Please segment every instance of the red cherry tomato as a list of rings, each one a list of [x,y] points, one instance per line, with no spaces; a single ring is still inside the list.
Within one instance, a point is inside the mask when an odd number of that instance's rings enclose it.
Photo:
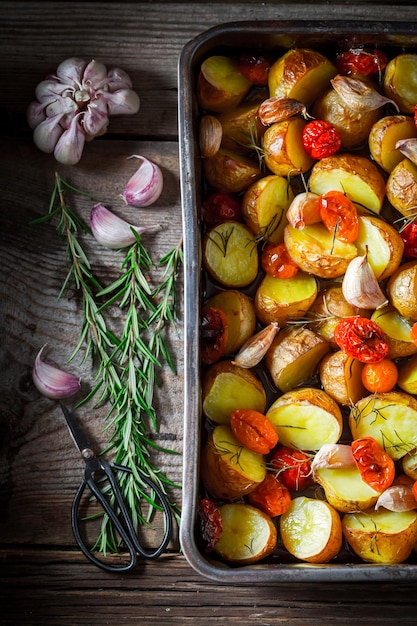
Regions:
[[[417,480],[413,482],[412,488],[412,492],[415,499],[417,502]]]
[[[207,225],[214,226],[222,222],[229,220],[241,221],[242,215],[241,203],[235,196],[230,193],[224,192],[214,192],[202,203],[202,216]]]
[[[214,502],[208,499],[201,499],[199,505],[199,512],[201,535],[206,545],[206,552],[208,553],[212,551],[222,534],[222,520],[220,512]]]
[[[244,53],[246,52],[240,54],[238,62],[238,69],[249,81],[255,85],[264,86],[268,85],[268,78],[269,72],[272,62],[270,58],[261,54]]]
[[[311,465],[311,460],[309,455],[295,448],[284,446],[279,446],[272,452],[271,463],[272,470],[276,471],[281,481],[289,490],[296,491],[302,490],[312,482]]]
[[[395,476],[395,467],[394,462],[381,445],[373,437],[364,437],[353,441],[351,445],[353,457],[364,481],[375,490],[379,492],[383,491],[391,485]]]
[[[417,222],[409,222],[401,231],[401,236],[404,243],[404,257],[411,260],[413,259],[417,259]]]
[[[263,249],[261,255],[261,264],[264,271],[269,275],[275,278],[279,278],[286,279],[291,278],[296,275],[298,271],[298,267],[292,260],[284,243],[276,244],[269,243]]]
[[[334,331],[334,338],[340,349],[350,356],[364,363],[375,363],[386,358],[388,354],[389,347],[382,329],[372,320],[358,316],[342,319],[337,324]]]
[[[276,431],[269,419],[261,413],[252,409],[237,409],[232,412],[230,418],[230,425],[233,432],[237,439],[247,448],[259,454],[267,454],[278,444],[278,436]]]
[[[351,50],[338,54],[336,60],[336,66],[340,74],[360,74],[365,75],[377,74],[381,72],[386,68],[387,62],[387,58],[385,54],[379,50]]]
[[[340,191],[332,190],[320,196],[319,203],[320,216],[327,229],[334,234],[336,238],[346,243],[352,243],[357,239],[359,232],[359,221],[356,209],[352,201]]]
[[[375,363],[366,363],[361,372],[361,379],[364,386],[367,390],[373,393],[386,392],[391,391],[396,385],[398,378],[398,369],[394,361],[388,359],[384,359]]]
[[[204,364],[211,364],[219,360],[225,353],[225,349],[228,333],[228,320],[226,314],[220,309],[216,307],[203,307],[201,314],[200,323],[201,353],[201,359]]]
[[[321,120],[314,120],[307,123],[304,128],[302,134],[302,142],[305,152],[314,159],[319,159],[333,155],[341,148],[341,138],[339,133],[335,127],[327,121]]]
[[[249,503],[258,508],[271,517],[275,517],[284,513],[288,509],[291,502],[291,496],[289,491],[276,475],[268,472],[263,482],[254,489],[248,496]]]

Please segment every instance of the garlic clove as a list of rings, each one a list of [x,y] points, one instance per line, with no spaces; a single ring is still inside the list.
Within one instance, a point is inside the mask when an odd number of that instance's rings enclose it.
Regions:
[[[286,120],[300,113],[302,113],[305,118],[307,115],[306,106],[301,102],[292,98],[284,98],[277,96],[273,96],[263,101],[260,105],[257,112],[259,119],[264,126],[266,126]]]
[[[87,65],[87,61],[81,58],[72,57],[65,60],[59,64],[56,71],[56,75],[59,79],[65,83],[74,83],[79,86],[81,85],[82,76],[85,69]]]
[[[82,125],[86,133],[94,137],[105,133],[109,123],[109,118],[107,112],[107,106],[105,101],[98,97],[95,101],[88,104],[87,109],[82,119]]]
[[[108,71],[107,78],[107,84],[109,91],[113,92],[122,89],[132,89],[133,85],[131,80],[129,76],[123,69],[119,68],[112,68]]]
[[[163,176],[159,166],[146,158],[139,155],[133,155],[128,158],[136,158],[140,159],[140,164],[138,169],[129,180],[123,192],[122,196],[127,205],[138,207],[144,207],[149,206],[155,202],[162,193],[163,185]]]
[[[140,107],[140,100],[138,94],[134,91],[130,89],[120,89],[113,92],[101,92],[101,96],[106,100],[109,115],[132,114],[137,113]]]
[[[411,486],[401,485],[392,485],[385,490],[379,497],[375,505],[375,509],[377,510],[381,507],[394,512],[410,511],[411,510],[417,509],[417,502],[412,492]]]
[[[45,109],[45,105],[42,103],[36,101],[32,101],[28,106],[27,113],[27,120],[30,128],[33,130],[46,118]]]
[[[63,94],[68,90],[68,85],[60,83],[53,79],[46,79],[38,84],[35,89],[35,96],[39,102],[48,102]]]
[[[46,343],[41,349],[37,355],[32,372],[33,381],[36,387],[41,394],[52,399],[61,399],[69,397],[78,392],[81,386],[81,378],[57,368],[45,362],[42,358],[42,354],[46,346]]]
[[[363,309],[375,309],[380,307],[389,302],[381,289],[372,268],[367,259],[367,254],[364,255],[356,257],[350,261],[344,276],[342,283],[342,293],[347,302],[353,306]]]
[[[207,114],[202,117],[199,129],[199,145],[202,157],[210,157],[216,155],[220,147],[223,135],[223,128],[221,122],[215,116]]]
[[[33,134],[33,139],[36,146],[42,151],[49,154],[53,153],[57,142],[65,130],[61,125],[61,121],[63,117],[63,114],[59,114],[51,117],[47,117],[35,127]]]
[[[91,85],[94,89],[101,89],[103,85],[107,79],[107,69],[104,64],[93,59],[93,60],[89,62],[85,68],[82,78],[83,85],[87,86]]]
[[[406,138],[408,139],[403,139],[396,142],[395,149],[399,150],[403,155],[416,165],[417,165],[417,138]]]
[[[75,116],[71,121],[69,125],[57,141],[54,151],[54,156],[58,162],[68,165],[73,165],[79,162],[81,158],[85,142],[85,135],[79,123],[79,116]]]
[[[318,469],[322,468],[335,469],[345,467],[354,467],[356,464],[352,451],[351,446],[346,444],[324,444],[315,455],[311,464],[311,470],[314,477]]]
[[[139,235],[145,232],[153,232],[160,229],[159,225],[144,227],[137,227],[130,224],[106,208],[103,204],[99,203],[92,208],[90,215],[90,226],[96,240],[107,248],[118,250],[129,246],[136,242],[136,237],[132,229]]]
[[[350,109],[360,112],[365,112],[375,110],[388,103],[392,103],[399,113],[399,106],[392,100],[383,96],[374,89],[359,79],[354,77],[337,75],[330,81],[334,89],[347,105]]]
[[[254,367],[262,360],[272,343],[279,330],[279,326],[277,322],[273,322],[247,340],[241,348],[232,362],[234,364],[244,368],[249,368]]]
[[[295,228],[301,229],[305,227],[306,225],[316,223],[321,221],[319,203],[319,195],[309,191],[297,194],[292,201],[286,213],[286,217],[289,224]]]

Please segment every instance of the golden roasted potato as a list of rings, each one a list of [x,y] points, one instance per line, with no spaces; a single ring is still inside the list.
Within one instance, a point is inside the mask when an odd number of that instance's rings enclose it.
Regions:
[[[200,106],[204,109],[214,112],[221,112],[229,110],[237,106],[241,102],[248,92],[252,85],[241,73],[238,68],[238,62],[235,60],[226,56],[218,55],[213,55],[204,60],[201,65],[197,81],[197,96]]]
[[[222,424],[229,423],[231,414],[235,409],[244,408],[253,409],[263,413],[266,408],[266,393],[262,383],[253,371],[235,365],[230,360],[216,362],[207,369],[203,378],[202,391],[202,406],[205,416],[215,423]]]
[[[309,274],[328,279],[342,276],[345,272],[350,261],[358,255],[356,246],[352,243],[346,243],[335,238],[322,223],[313,223],[300,229],[287,225],[284,231],[284,241],[290,256],[300,269]]]
[[[390,173],[394,168],[404,157],[402,153],[395,147],[398,140],[417,137],[417,130],[413,118],[405,115],[390,115],[378,120],[373,126],[370,132],[368,141],[371,154],[380,167],[387,172]]]
[[[229,425],[222,424],[215,427],[201,453],[201,478],[204,485],[211,496],[220,500],[229,502],[237,499],[247,494],[265,479],[266,471],[264,456],[254,452],[243,446],[235,437]]]
[[[307,106],[313,103],[322,92],[329,86],[329,82],[337,73],[335,66],[323,55],[313,50],[302,48],[296,48],[288,51],[273,64],[269,72],[269,88],[270,96],[286,97],[298,100]]]
[[[266,355],[266,365],[273,381],[277,388],[283,392],[287,392],[301,384],[306,383],[314,374],[320,361],[330,348],[328,342],[315,332],[305,326],[286,328],[278,333],[272,343]]]
[[[342,526],[340,517],[336,510],[323,500],[318,500],[302,496],[293,499],[288,509],[280,518],[280,533],[284,546],[292,555],[301,560],[312,563],[326,563],[337,555],[342,545]]]
[[[314,479],[323,489],[327,500],[338,512],[347,513],[367,509],[375,504],[380,494],[380,493],[371,487],[362,479],[361,474],[356,465],[333,468],[323,467],[318,467],[314,472]]]
[[[222,147],[238,153],[246,153],[256,145],[260,147],[266,128],[260,121],[257,114],[259,102],[250,102],[242,104],[237,107],[220,114],[217,117],[222,127]]]
[[[408,159],[404,158],[394,167],[389,176],[386,185],[386,194],[389,201],[393,207],[406,217],[412,217],[416,214],[417,196],[417,166]]]
[[[387,342],[389,346],[388,359],[395,359],[410,356],[417,353],[417,345],[412,341],[410,336],[412,324],[408,319],[400,315],[395,308],[388,304],[375,310],[372,314],[371,319],[377,323],[383,331]]]
[[[398,55],[389,61],[384,72],[384,79],[383,84],[385,95],[396,103],[402,112],[412,114],[415,105],[417,101],[417,54],[406,53]]]
[[[269,408],[266,415],[278,432],[279,440],[282,445],[309,451],[317,450],[325,443],[336,443],[340,438],[343,424],[341,410],[335,401],[323,390],[309,387],[304,387],[292,390],[281,395]]]
[[[265,558],[275,551],[277,540],[277,530],[270,517],[259,509],[247,504],[239,503],[224,504],[219,508],[222,522],[222,534],[214,548],[215,552],[227,561],[241,565],[255,563]]]
[[[288,318],[298,318],[302,317],[314,301],[316,297],[318,288],[316,279],[312,276],[302,272],[298,272],[294,277],[286,279],[275,278],[269,275],[265,275],[257,289],[254,300],[256,314],[258,318],[263,324],[267,325],[272,322],[277,322],[280,326],[284,325]]]
[[[263,143],[264,163],[274,174],[286,177],[296,176],[310,170],[314,161],[303,148],[302,139],[302,132],[306,123],[302,118],[295,117],[272,124],[266,131],[263,138]]]
[[[227,221],[216,225],[206,234],[203,240],[203,263],[205,268],[212,277],[221,284],[227,287],[236,288],[244,287],[252,283],[258,275],[258,257],[255,238],[250,230],[243,223],[232,221]]]
[[[399,313],[403,317],[407,318],[413,322],[417,321],[417,261],[410,261],[400,266],[391,276],[388,282],[387,289],[388,296],[391,303]]]
[[[254,334],[256,326],[256,318],[253,300],[242,291],[232,289],[221,291],[209,298],[206,304],[221,309],[226,315],[228,323],[228,327],[227,338],[225,348],[225,354],[231,354],[237,352],[248,339]]]
[[[366,562],[392,564],[404,562],[410,554],[417,539],[417,511],[393,512],[382,508],[377,511],[369,509],[359,513],[352,512],[344,516],[342,520],[343,535],[354,552]]]
[[[319,370],[320,380],[324,390],[337,402],[342,405],[349,406],[368,394],[362,383],[361,374],[364,364],[357,360],[349,356],[343,350],[339,350],[326,355],[321,361]]]
[[[404,472],[406,476],[410,478],[413,481],[417,480],[417,447],[406,454],[402,459],[401,465]]]
[[[215,155],[203,159],[202,164],[204,176],[208,184],[216,190],[233,193],[238,193],[244,190],[261,175],[259,163],[248,156],[220,148]]]
[[[392,391],[384,393],[376,393],[365,397],[360,400],[352,407],[349,417],[349,425],[353,440],[365,437],[373,437],[386,451],[393,460],[401,459],[408,452],[417,446],[417,399],[402,391]]]
[[[400,388],[407,393],[415,395],[417,394],[417,356],[416,354],[411,358],[402,362],[398,367],[398,378],[397,383]]]
[[[359,255],[363,255],[367,254],[367,260],[372,268],[378,281],[383,280],[391,275],[397,269],[401,262],[404,249],[404,243],[398,231],[390,224],[377,216],[371,215],[359,215],[359,234],[355,242]]]
[[[274,175],[270,175],[259,179],[251,185],[246,191],[243,197],[242,206],[243,217],[246,224],[256,237],[260,236],[267,241],[275,243],[283,241],[283,235],[284,229],[287,223],[286,212],[294,196],[287,179],[281,176]]]
[[[309,187],[312,192],[321,195],[332,190],[337,190],[342,192],[355,203],[361,205],[377,214],[380,212],[385,196],[385,181],[377,166],[366,157],[354,154],[346,153],[323,158],[313,166],[309,181]]]

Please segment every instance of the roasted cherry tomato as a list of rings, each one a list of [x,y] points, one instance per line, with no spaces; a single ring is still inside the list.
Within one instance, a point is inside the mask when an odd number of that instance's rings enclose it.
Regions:
[[[261,255],[261,264],[264,271],[269,275],[275,278],[280,278],[284,279],[291,278],[296,275],[298,271],[298,267],[292,260],[284,243],[274,244],[269,242],[263,249]]]
[[[359,233],[359,221],[357,211],[352,201],[340,191],[332,190],[320,196],[319,201],[319,208],[321,220],[329,231],[334,234],[337,239],[346,243],[354,242],[357,238]]]
[[[334,331],[334,338],[340,349],[350,356],[364,363],[375,363],[386,358],[388,354],[389,347],[382,329],[372,320],[358,316],[341,319],[337,324]]]
[[[379,50],[370,50],[359,49],[355,50],[351,50],[338,54],[336,60],[336,66],[340,74],[356,74],[369,75],[381,73],[386,67],[387,63],[387,58],[385,54]]]
[[[222,520],[220,512],[214,502],[208,499],[201,499],[199,505],[199,512],[201,535],[206,545],[206,552],[208,553],[212,551],[222,534]]]
[[[417,346],[417,322],[415,322],[412,327],[410,333],[410,337],[414,344],[415,343]]]
[[[398,369],[395,363],[389,359],[384,359],[375,363],[366,363],[363,368],[361,374],[362,383],[367,390],[373,393],[378,392],[387,392],[392,390],[396,385],[398,378]]]
[[[200,321],[201,355],[201,359],[204,364],[211,364],[217,361],[224,355],[228,332],[228,322],[226,314],[220,309],[216,307],[209,307],[207,306],[202,309]]]
[[[235,196],[230,193],[224,192],[215,192],[206,198],[202,205],[202,217],[206,224],[210,226],[214,226],[220,223],[228,220],[241,221],[242,215],[241,203]]]
[[[394,462],[381,445],[373,437],[365,437],[354,441],[351,445],[353,457],[364,481],[370,486],[378,492],[382,492],[391,485],[395,477],[395,467]]]
[[[291,502],[291,496],[289,491],[276,475],[268,472],[263,482],[254,489],[248,496],[249,503],[258,508],[271,517],[275,517],[286,512]]]
[[[307,123],[304,128],[302,134],[302,142],[305,152],[314,159],[319,159],[333,155],[341,148],[341,136],[335,127],[327,121],[321,120],[314,120]]]
[[[247,448],[259,454],[267,454],[278,444],[278,436],[276,431],[269,419],[261,413],[252,409],[238,409],[231,412],[230,425],[232,430],[236,438]]]
[[[240,54],[238,61],[238,69],[253,85],[266,86],[268,83],[268,77],[270,68],[272,64],[272,60],[262,54],[243,53]]]
[[[300,491],[309,485],[312,481],[311,464],[311,460],[308,454],[297,449],[285,446],[279,446],[272,452],[271,463],[272,470],[276,472],[283,484],[291,491]]]
[[[415,105],[413,109],[414,115],[414,122],[417,128],[417,105]]]
[[[415,499],[417,502],[417,480],[413,483],[412,488],[412,492]]]
[[[403,254],[408,260],[417,259],[417,222],[410,222],[402,229],[400,233],[404,244],[404,250]]]

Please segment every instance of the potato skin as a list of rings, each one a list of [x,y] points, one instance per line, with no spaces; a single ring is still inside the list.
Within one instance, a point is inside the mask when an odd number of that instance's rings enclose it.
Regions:
[[[216,154],[210,157],[203,159],[202,163],[204,176],[210,186],[219,191],[234,193],[238,193],[245,190],[249,185],[259,178],[261,174],[258,164],[252,159],[245,155],[240,155],[233,151],[220,148]]]
[[[361,379],[361,372],[363,364],[349,356],[342,349],[324,356],[320,363],[320,380],[324,389],[335,401],[344,406],[348,406],[356,402],[369,393],[363,386]]]
[[[376,215],[359,215],[359,221],[360,225],[359,236],[355,243],[360,255],[368,254],[368,261],[371,266],[378,281],[388,278],[399,266],[402,260],[404,248],[404,243],[398,231],[390,224],[377,216]],[[378,268],[381,246],[388,249],[389,253],[389,257],[384,268]],[[374,236],[370,241],[366,236],[367,231],[369,232],[370,228],[376,229],[379,235],[377,241]]]
[[[417,261],[411,261],[400,266],[391,276],[388,282],[387,289],[388,295],[391,303],[402,316],[414,322],[417,321]]]
[[[417,54],[404,53],[396,56],[388,62],[384,74],[384,83],[383,81],[384,92],[387,97],[395,101],[402,112],[412,114],[414,105],[417,101],[417,83],[416,79],[417,59]]]
[[[299,272],[296,276],[290,279],[282,279],[276,278],[266,275],[262,280],[256,292],[254,301],[256,314],[258,318],[263,324],[267,325],[272,322],[276,322],[282,326],[289,317],[302,317],[314,301],[317,294],[317,283],[314,278],[303,273]],[[305,296],[291,301],[284,299],[284,290],[279,298],[275,293],[274,285],[281,287],[285,284],[291,292],[291,284],[305,279],[308,286]]]
[[[256,318],[254,306],[252,299],[239,290],[231,289],[227,289],[216,294],[207,300],[206,305],[220,308],[226,315],[228,322],[228,331],[225,349],[225,354],[230,354],[238,351],[247,340],[254,334],[256,326]]]
[[[390,115],[382,118],[377,121],[370,130],[368,142],[370,151],[373,157],[380,167],[389,173],[393,170],[396,165],[404,158],[401,152],[394,147],[397,140],[411,138],[417,136],[417,132],[413,118],[405,115]]]
[[[391,172],[386,183],[386,190],[387,198],[394,208],[406,217],[415,212],[416,199],[417,195],[417,167],[409,160],[405,158],[398,163]]]

